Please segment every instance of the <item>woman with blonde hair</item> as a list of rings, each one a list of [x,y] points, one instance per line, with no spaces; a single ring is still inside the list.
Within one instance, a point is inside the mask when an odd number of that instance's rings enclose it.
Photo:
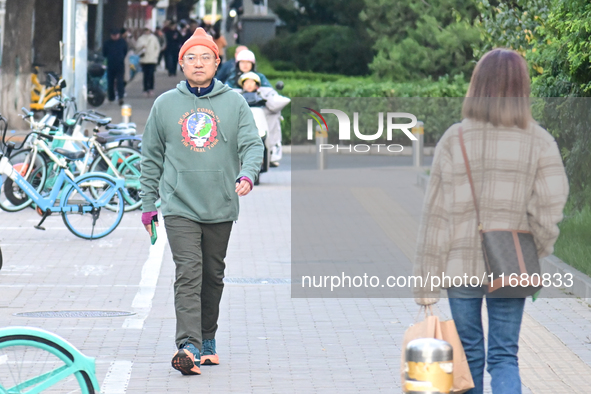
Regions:
[[[415,275],[461,277],[463,282],[443,283],[441,287],[446,288],[451,311],[466,354],[475,385],[467,394],[482,394],[485,362],[490,375],[493,394],[511,394],[522,393],[517,356],[519,335],[526,298],[500,298],[488,293],[488,274],[484,260],[475,205],[484,231],[493,229],[531,231],[540,258],[551,254],[559,232],[558,227],[568,195],[568,184],[558,147],[553,137],[533,120],[531,115],[529,74],[525,60],[515,51],[504,49],[496,49],[485,54],[475,67],[462,109],[463,121],[450,127],[443,135],[436,148],[425,198],[417,245]],[[425,288],[415,288],[416,302],[421,305],[435,304],[439,299],[440,288]],[[486,352],[481,313],[483,296],[488,310],[488,348]],[[470,166],[474,196],[462,150],[463,145]],[[477,286],[465,279],[476,276],[485,280]]]

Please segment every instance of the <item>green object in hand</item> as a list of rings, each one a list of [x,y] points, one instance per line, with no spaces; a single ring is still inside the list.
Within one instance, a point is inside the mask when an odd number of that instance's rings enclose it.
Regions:
[[[157,239],[157,234],[155,222],[153,219],[151,222],[151,229],[152,233],[151,238],[151,244],[154,245]]]

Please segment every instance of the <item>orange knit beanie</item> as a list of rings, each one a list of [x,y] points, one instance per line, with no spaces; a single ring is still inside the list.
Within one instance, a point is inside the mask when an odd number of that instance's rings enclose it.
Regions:
[[[179,53],[179,61],[182,59],[186,51],[190,48],[197,45],[201,45],[211,49],[215,54],[217,59],[219,56],[219,50],[217,46],[213,40],[212,36],[207,34],[203,28],[198,27],[193,34],[182,46]]]

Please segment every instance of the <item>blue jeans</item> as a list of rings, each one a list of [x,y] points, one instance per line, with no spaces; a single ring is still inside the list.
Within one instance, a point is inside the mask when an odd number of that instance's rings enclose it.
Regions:
[[[448,288],[449,305],[467,358],[475,387],[464,394],[482,394],[485,359],[487,364],[487,370],[491,376],[491,386],[494,394],[521,394],[521,383],[517,357],[519,336],[525,302],[524,298],[487,298],[487,305],[489,324],[488,337],[488,355],[485,354],[484,337],[481,314],[483,297],[486,291],[483,287],[467,287]]]

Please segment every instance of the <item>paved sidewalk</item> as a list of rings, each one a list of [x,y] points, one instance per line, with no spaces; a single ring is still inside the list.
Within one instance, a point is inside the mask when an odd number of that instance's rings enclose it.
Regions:
[[[238,393],[401,393],[399,370],[402,335],[418,314],[413,299],[319,299],[291,298],[290,281],[292,196],[289,154],[280,167],[262,175],[261,184],[248,196],[241,199],[241,217],[234,226],[227,258],[226,285],[222,302],[217,342],[221,361],[220,366],[202,367],[203,376],[182,376],[169,366],[174,347],[175,323],[173,301],[174,264],[162,230],[157,245],[150,247],[149,240],[141,225],[139,212],[126,213],[119,228],[105,239],[91,242],[76,238],[65,227],[60,217],[48,217],[45,232],[33,229],[39,218],[32,209],[13,214],[0,211],[0,239],[5,265],[0,272],[0,326],[27,325],[45,328],[67,338],[84,353],[97,358],[97,376],[105,393],[193,393],[197,392]],[[591,380],[591,308],[575,299],[541,299],[533,303],[528,299],[522,334],[520,361],[525,393],[588,393]],[[395,190],[384,193],[369,193],[360,186],[350,191],[350,198],[362,196],[366,217],[378,226],[396,222],[387,215],[405,219],[405,229],[385,228],[383,233],[400,249],[397,258],[410,264],[423,193],[415,184],[416,174],[412,169],[400,167],[375,171],[397,180]],[[13,314],[28,311],[57,311],[62,310],[110,310],[135,312],[134,316],[111,318],[22,318]],[[128,88],[128,100],[134,107],[134,121],[139,123],[148,112],[152,99],[140,97],[141,75]],[[158,73],[155,87],[162,90],[178,81]],[[372,203],[388,204],[393,208],[378,216]],[[437,303],[440,315],[450,317],[447,302]],[[118,105],[104,111],[116,114]]]
[[[168,90],[175,88],[178,83],[185,78],[179,70],[176,77],[169,77],[166,71],[158,69],[155,74],[154,97],[148,97],[144,95],[142,82],[143,74],[140,72],[133,77],[135,78],[126,85],[126,95],[124,99],[124,104],[132,106],[132,114],[131,121],[136,123],[138,127],[138,134],[142,133],[154,100],[159,95]],[[114,123],[122,122],[121,109],[117,100],[111,103],[107,99],[101,106],[94,109],[108,116],[112,117]],[[89,105],[88,109],[92,109]]]

